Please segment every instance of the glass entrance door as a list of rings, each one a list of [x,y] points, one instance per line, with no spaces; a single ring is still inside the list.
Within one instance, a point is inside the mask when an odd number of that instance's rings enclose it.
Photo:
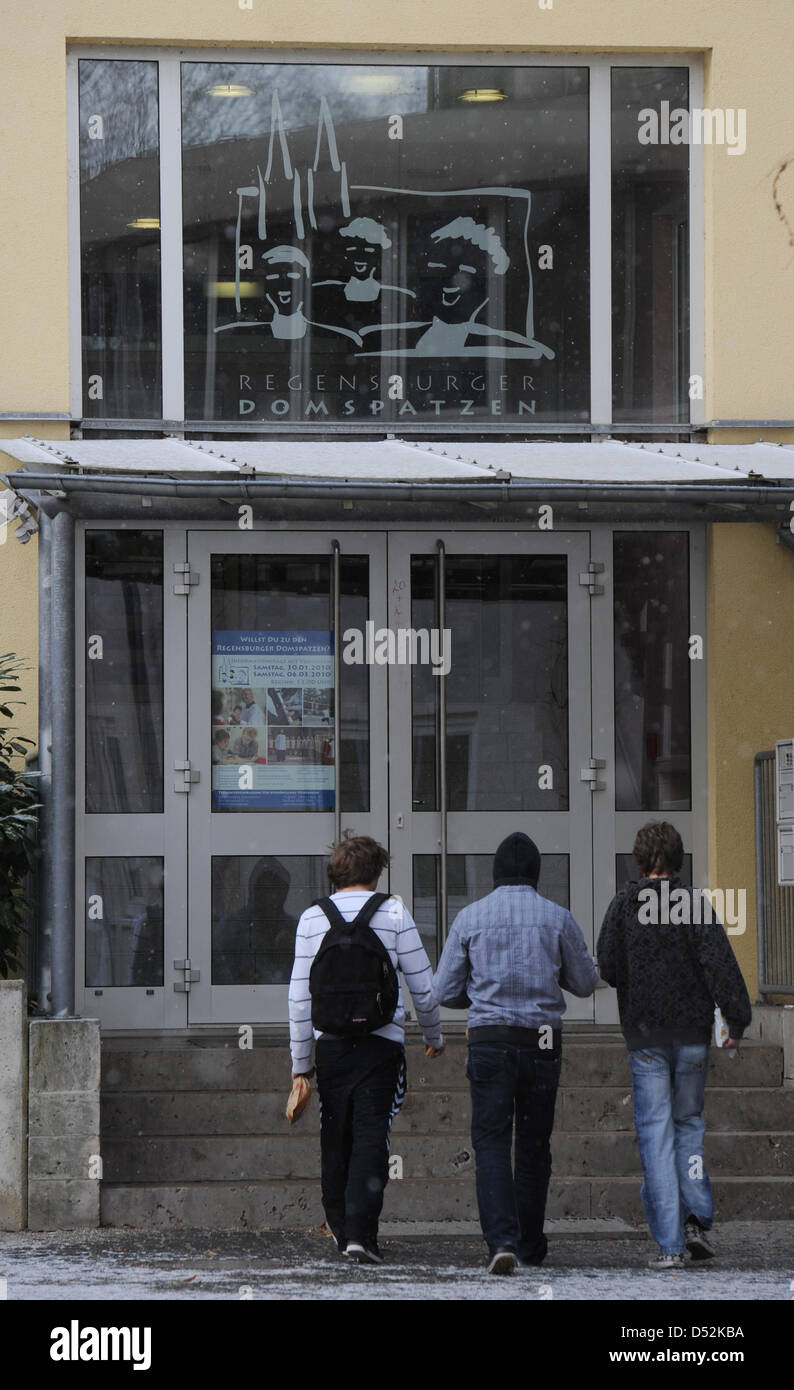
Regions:
[[[389,886],[409,902],[433,962],[458,909],[491,889],[491,862],[497,843],[515,829],[531,834],[543,854],[541,892],[569,907],[593,945],[591,786],[580,774],[590,763],[590,600],[579,580],[590,554],[586,534],[392,534],[387,541],[379,535],[342,535],[335,568],[333,543],[323,534],[260,535],[194,532],[189,544],[190,565],[200,578],[189,604],[187,713],[191,758],[201,775],[188,800],[190,878],[188,1014],[190,1022],[285,1022],[295,926],[304,907],[327,890],[324,871],[329,846],[341,828],[374,836],[392,854]],[[592,1019],[593,1001],[569,999],[568,1019]],[[334,674],[331,637],[337,587],[339,656]]]
[[[187,1024],[285,1022],[295,926],[305,905],[326,891],[327,850],[342,829],[371,835],[392,855],[388,887],[408,901],[434,962],[458,909],[491,890],[491,859],[500,840],[517,828],[532,836],[543,855],[540,891],[570,908],[592,947],[606,906],[627,873],[634,834],[644,821],[670,813],[685,839],[687,875],[706,882],[705,701],[701,663],[688,661],[686,633],[704,631],[703,537],[662,528],[640,535],[626,527],[555,533],[505,529],[408,532],[249,531],[90,525],[78,529],[77,646],[85,652],[85,679],[77,690],[77,1007],[110,1028],[184,1028]],[[592,1001],[570,1000],[567,1019],[616,1022],[614,992],[601,988]]]
[[[190,1023],[285,1022],[296,924],[306,905],[327,891],[325,865],[329,848],[341,828],[387,842],[386,677],[383,666],[341,661],[341,635],[350,628],[365,634],[368,622],[381,627],[386,617],[385,540],[379,535],[343,535],[336,544],[323,533],[237,534],[197,531],[189,534],[189,564],[200,579],[189,601],[187,718],[191,765],[186,774],[200,776],[190,789],[188,809],[190,872],[188,1011]]]
[[[589,537],[584,533],[461,533],[391,536],[389,548],[389,615],[391,627],[406,627],[418,633],[446,630],[446,661],[393,664],[390,669],[390,711],[391,761],[391,825],[392,883],[410,885],[414,913],[431,959],[436,960],[457,910],[492,890],[492,858],[498,843],[513,831],[524,831],[537,843],[543,858],[539,891],[570,909],[593,949],[592,784],[581,775],[591,768],[590,598],[579,578],[589,560]],[[593,1001],[570,998],[566,1020],[593,1019]]]

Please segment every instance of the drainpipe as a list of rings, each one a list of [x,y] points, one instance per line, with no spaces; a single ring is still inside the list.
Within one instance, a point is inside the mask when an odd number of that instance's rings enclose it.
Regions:
[[[50,896],[46,914],[51,924],[52,1012],[54,1017],[73,1017],[75,1006],[75,766],[74,517],[69,513],[61,510],[51,522],[50,662],[51,768],[51,831],[47,849]]]
[[[40,1013],[51,1012],[52,968],[52,763],[51,686],[53,675],[51,651],[52,519],[42,510],[39,515],[39,569],[38,592],[39,642],[38,764],[37,798],[41,803],[39,841],[42,854],[39,867],[38,969],[36,985]]]

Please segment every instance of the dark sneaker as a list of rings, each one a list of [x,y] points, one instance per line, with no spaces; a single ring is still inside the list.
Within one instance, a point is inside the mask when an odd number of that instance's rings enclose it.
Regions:
[[[343,1235],[326,1221],[321,1224],[316,1230],[316,1234],[333,1239],[336,1247],[340,1253],[344,1253],[346,1241]]]
[[[707,1233],[696,1220],[690,1220],[685,1223],[685,1243],[693,1261],[700,1261],[715,1258],[715,1252],[707,1237]]]
[[[490,1274],[501,1275],[512,1275],[517,1267],[517,1257],[513,1251],[497,1251],[491,1257],[487,1266],[487,1271]]]
[[[383,1258],[380,1254],[377,1245],[373,1244],[364,1245],[363,1243],[355,1241],[348,1241],[343,1253],[355,1263],[362,1264],[379,1265],[383,1263]]]
[[[522,1254],[520,1250],[517,1255],[518,1262],[520,1269],[528,1269],[537,1268],[541,1266],[548,1252],[548,1242],[544,1235],[542,1242],[535,1247],[531,1254]]]
[[[674,1271],[685,1269],[686,1265],[685,1255],[682,1253],[665,1253],[660,1251],[652,1260],[648,1261],[648,1268],[653,1270]]]

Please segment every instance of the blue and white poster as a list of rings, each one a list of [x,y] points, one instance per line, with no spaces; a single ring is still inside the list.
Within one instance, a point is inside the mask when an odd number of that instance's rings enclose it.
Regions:
[[[334,726],[333,633],[329,631],[276,631],[214,630],[212,641],[212,801],[213,810],[334,810]]]

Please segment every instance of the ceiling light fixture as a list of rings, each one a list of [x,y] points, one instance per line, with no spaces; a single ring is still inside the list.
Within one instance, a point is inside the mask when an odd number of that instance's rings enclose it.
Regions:
[[[495,102],[508,99],[508,95],[500,89],[490,88],[483,88],[481,89],[474,88],[465,90],[459,94],[458,100],[470,103],[476,103]]]
[[[236,97],[244,97],[254,95],[254,89],[243,84],[217,83],[205,90],[212,96],[225,98]]]
[[[205,297],[211,297],[225,299],[234,298],[238,291],[241,298],[263,297],[264,287],[262,281],[240,281],[238,288],[235,281],[221,281],[213,282],[207,281],[205,285]]]

